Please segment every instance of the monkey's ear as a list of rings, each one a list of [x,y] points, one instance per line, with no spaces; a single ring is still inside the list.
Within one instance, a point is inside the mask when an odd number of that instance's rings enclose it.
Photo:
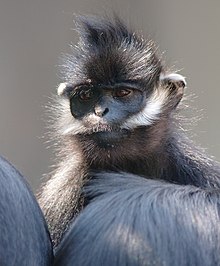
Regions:
[[[173,109],[178,105],[182,98],[183,97],[184,89],[186,86],[186,82],[185,77],[182,76],[182,75],[175,73],[163,74],[163,72],[160,76],[160,80],[161,86],[165,88],[168,92],[168,97],[169,101],[168,102],[168,106],[170,106],[172,110]]]
[[[160,76],[160,81],[165,84],[173,84],[177,87],[181,88],[185,88],[186,86],[186,82],[185,77],[179,74],[175,73],[166,74],[162,73]]]
[[[57,92],[58,96],[68,96],[69,91],[70,89],[70,85],[69,87],[68,83],[60,83],[57,89]]]

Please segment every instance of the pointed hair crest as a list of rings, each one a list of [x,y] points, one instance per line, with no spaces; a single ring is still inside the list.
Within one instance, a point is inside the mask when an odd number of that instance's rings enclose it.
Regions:
[[[133,81],[140,82],[144,87],[153,86],[153,84],[159,81],[159,77],[163,67],[162,66],[161,61],[156,52],[156,48],[153,42],[144,40],[143,37],[138,35],[130,29],[115,15],[113,19],[93,16],[78,16],[76,22],[76,29],[80,36],[80,41],[73,49],[73,54],[65,58],[66,61],[64,65],[65,81],[72,84],[83,83],[87,80],[91,80],[93,84],[113,84],[123,82],[128,80]]]
[[[78,16],[76,22],[76,30],[79,32],[81,41],[83,43],[89,44],[91,48],[91,46],[102,46],[112,44],[120,44],[126,40],[126,43],[129,43],[135,38],[134,33],[127,28],[119,17],[115,15],[113,19],[93,16]]]

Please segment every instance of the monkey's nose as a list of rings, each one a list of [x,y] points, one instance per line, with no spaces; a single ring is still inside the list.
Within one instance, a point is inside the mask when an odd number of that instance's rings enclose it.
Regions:
[[[109,111],[110,110],[106,107],[97,106],[96,108],[95,106],[95,114],[100,117],[102,117],[106,115]]]

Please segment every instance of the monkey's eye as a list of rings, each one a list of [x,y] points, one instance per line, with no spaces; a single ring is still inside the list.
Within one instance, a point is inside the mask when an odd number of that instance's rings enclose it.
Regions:
[[[133,90],[131,89],[125,88],[121,89],[119,88],[115,90],[114,93],[114,97],[120,98],[125,97],[132,94]]]
[[[86,101],[90,100],[93,96],[94,94],[92,90],[90,89],[86,90],[81,90],[78,95],[79,99],[82,101]]]

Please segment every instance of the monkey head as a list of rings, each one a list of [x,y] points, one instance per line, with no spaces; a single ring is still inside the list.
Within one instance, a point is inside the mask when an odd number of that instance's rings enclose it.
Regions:
[[[77,23],[77,29],[80,34],[80,39],[78,45],[73,48],[73,54],[66,57],[66,62],[64,66],[65,82],[60,84],[58,88],[59,106],[60,118],[59,116],[60,125],[59,130],[62,135],[78,135],[91,137],[101,145],[119,143],[125,139],[129,138],[137,128],[147,128],[151,127],[164,116],[168,117],[178,104],[182,97],[184,88],[186,84],[184,77],[176,73],[167,73],[160,59],[157,54],[157,49],[152,41],[146,41],[140,36],[131,31],[117,18],[113,20],[99,19],[92,17],[80,17]]]

